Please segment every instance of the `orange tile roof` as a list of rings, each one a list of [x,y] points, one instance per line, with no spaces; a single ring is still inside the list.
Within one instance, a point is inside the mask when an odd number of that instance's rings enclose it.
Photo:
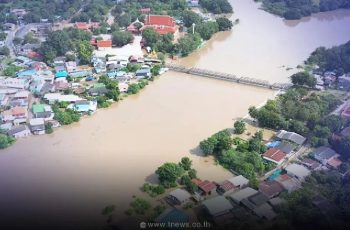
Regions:
[[[332,167],[337,168],[342,164],[342,161],[339,160],[335,158],[330,160],[326,163]]]
[[[263,154],[264,157],[268,158],[277,162],[279,162],[285,158],[286,157],[286,153],[285,153],[279,149],[272,148],[270,149]]]
[[[176,24],[173,18],[167,15],[147,15],[145,21],[145,25],[156,25],[160,26],[175,27]]]
[[[97,41],[96,43],[98,48],[105,48],[112,47],[112,40],[100,40],[102,41]]]
[[[84,22],[76,22],[75,24],[78,29],[83,30],[88,30],[90,26],[88,23]]]
[[[19,115],[25,114],[26,113],[26,109],[22,107],[15,107],[13,108],[12,109],[12,113],[14,116]]]

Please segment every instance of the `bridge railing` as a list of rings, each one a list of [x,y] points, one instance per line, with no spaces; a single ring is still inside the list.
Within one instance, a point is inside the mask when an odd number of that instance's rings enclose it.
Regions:
[[[164,66],[170,69],[170,70],[185,73],[212,78],[245,84],[253,85],[255,86],[273,89],[277,89],[284,90],[289,88],[293,85],[292,84],[286,83],[276,83],[272,84],[265,80],[258,79],[246,77],[238,77],[235,75],[208,70],[192,67],[194,68],[190,68],[182,66],[171,64],[167,64]]]

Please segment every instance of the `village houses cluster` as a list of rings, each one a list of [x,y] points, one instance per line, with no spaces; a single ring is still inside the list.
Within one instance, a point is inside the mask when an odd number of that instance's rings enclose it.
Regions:
[[[198,179],[196,178],[191,180],[198,188],[198,192],[192,194],[184,188],[178,188],[170,192],[166,197],[167,202],[173,206],[165,210],[155,221],[160,223],[168,221],[171,222],[187,222],[191,220],[190,216],[186,211],[186,207],[194,205],[200,207],[200,214],[220,227],[228,225],[234,221],[246,221],[249,217],[257,221],[260,219],[267,220],[272,220],[278,218],[279,206],[286,202],[280,195],[283,193],[290,193],[302,188],[302,184],[312,171],[319,170],[330,170],[337,169],[343,162],[338,158],[341,156],[332,149],[328,147],[320,147],[315,149],[306,156],[302,156],[303,151],[303,147],[306,142],[306,138],[296,133],[280,130],[271,141],[266,142],[267,151],[261,157],[276,164],[276,168],[264,176],[261,180],[257,189],[251,187],[248,179],[240,175],[218,182]],[[313,204],[323,212],[327,212],[327,207],[328,201],[321,197],[318,197],[313,200]],[[350,127],[342,129],[344,130],[337,135],[347,135],[350,131]]]

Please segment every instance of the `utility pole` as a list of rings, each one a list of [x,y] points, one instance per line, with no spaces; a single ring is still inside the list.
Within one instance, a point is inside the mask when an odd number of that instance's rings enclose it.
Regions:
[[[192,26],[192,32],[194,35],[195,29],[195,23],[193,23]]]

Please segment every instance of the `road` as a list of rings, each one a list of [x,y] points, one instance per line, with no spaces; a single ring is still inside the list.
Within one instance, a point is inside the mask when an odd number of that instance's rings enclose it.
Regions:
[[[9,31],[6,38],[5,42],[5,46],[9,48],[10,52],[10,56],[11,58],[15,57],[15,53],[13,41],[16,33],[17,32],[17,28],[13,30],[11,30]]]

